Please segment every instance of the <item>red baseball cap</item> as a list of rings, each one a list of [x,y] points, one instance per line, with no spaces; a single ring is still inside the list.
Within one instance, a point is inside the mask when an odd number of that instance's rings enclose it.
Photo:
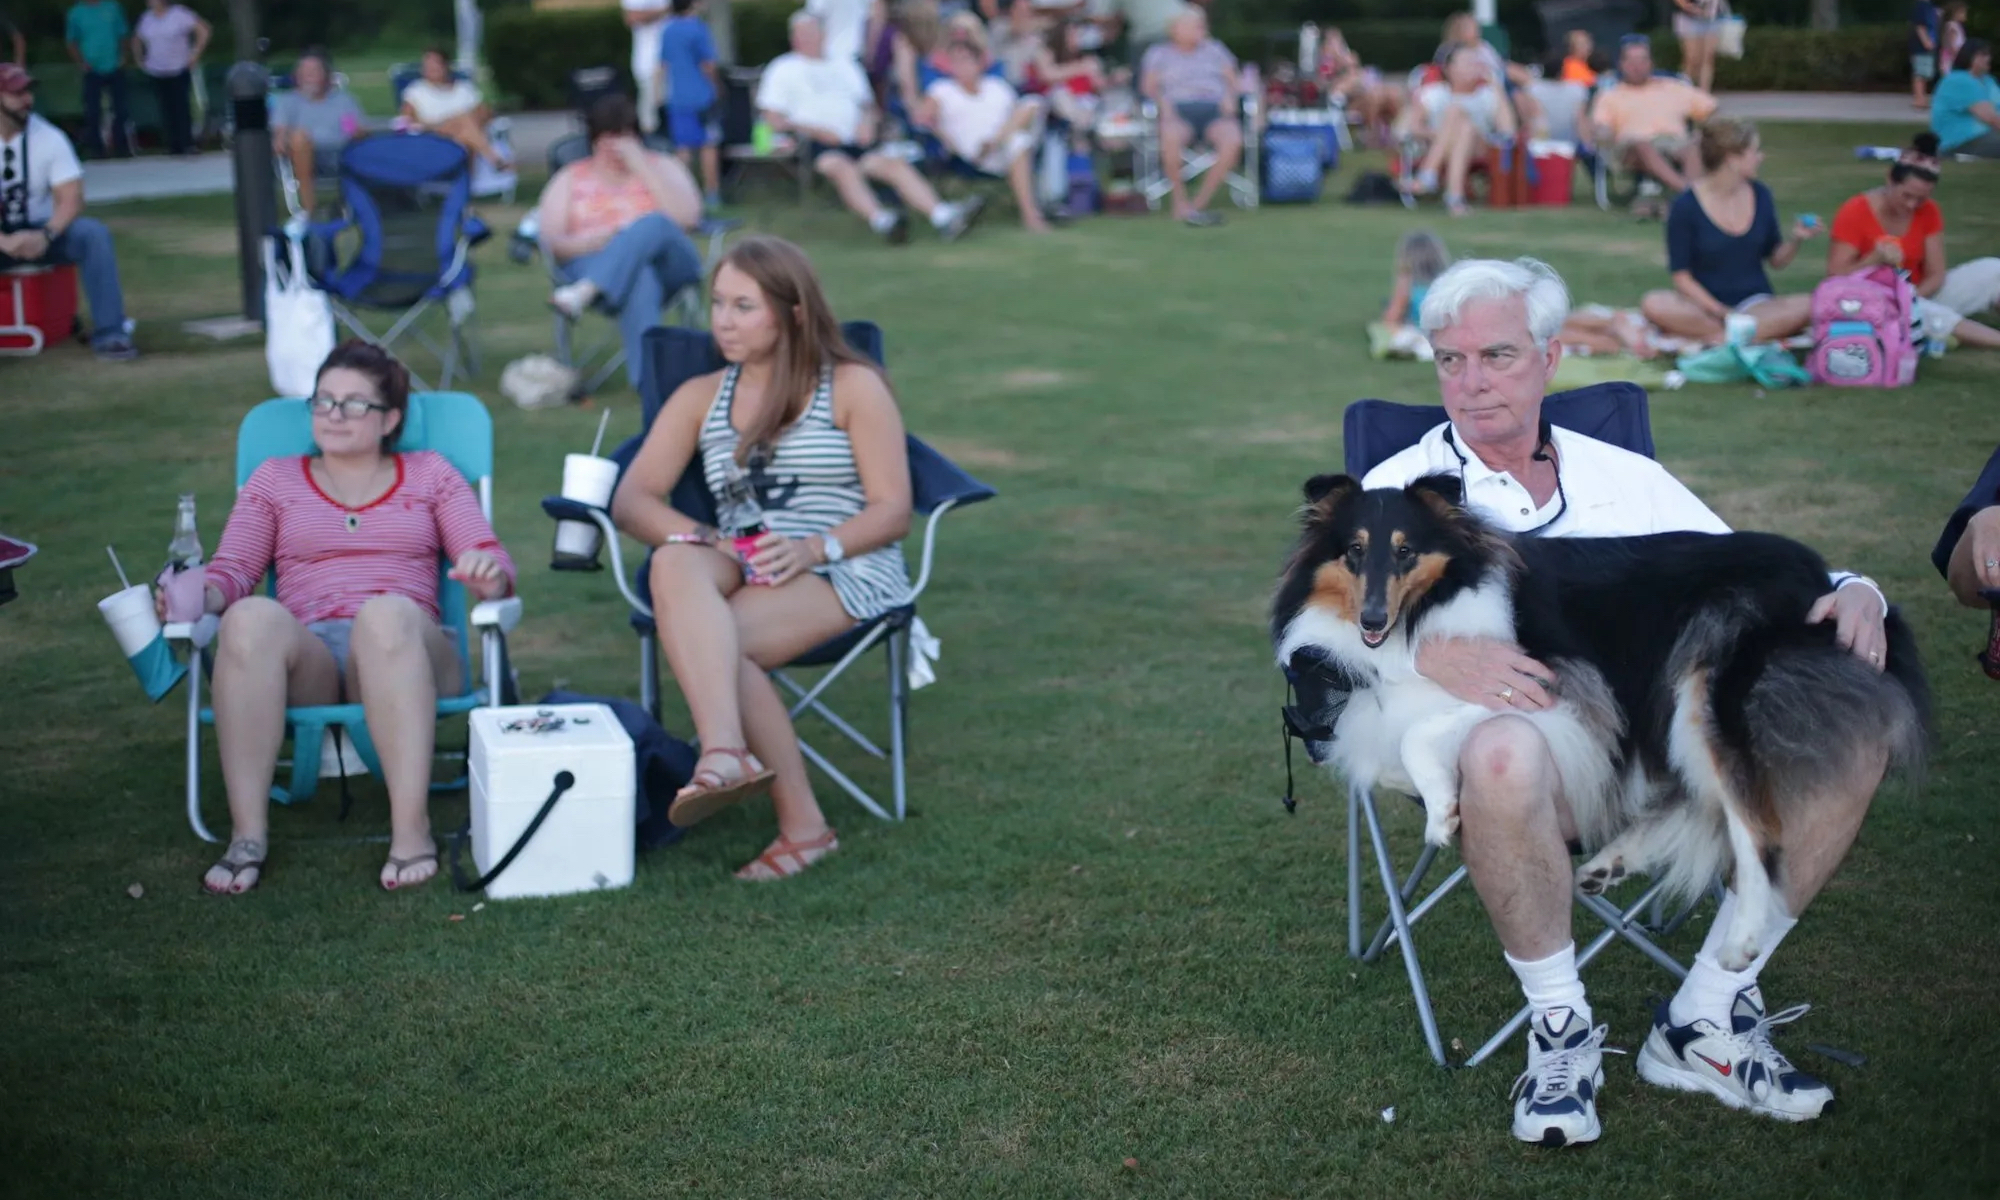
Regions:
[[[30,91],[34,86],[34,79],[25,67],[12,63],[0,63],[0,94],[15,94]]]

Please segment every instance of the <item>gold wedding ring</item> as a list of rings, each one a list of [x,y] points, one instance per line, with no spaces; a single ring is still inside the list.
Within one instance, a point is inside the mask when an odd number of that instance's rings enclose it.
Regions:
[[[1499,695],[1505,701],[1510,703],[1513,697],[1514,691],[1511,686],[1503,688]]]

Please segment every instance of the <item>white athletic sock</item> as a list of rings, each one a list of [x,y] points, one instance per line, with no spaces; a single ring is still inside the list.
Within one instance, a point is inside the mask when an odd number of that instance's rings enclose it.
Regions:
[[[1720,966],[1717,956],[1739,900],[1733,890],[1725,890],[1714,920],[1682,986],[1669,1003],[1669,1019],[1678,1026],[1703,1018],[1728,1031],[1731,1027],[1731,1011],[1738,992],[1756,983],[1760,972],[1776,948],[1796,924],[1796,920],[1775,907],[1767,919],[1759,955],[1745,970],[1731,972]]]
[[[874,233],[880,234],[888,232],[896,224],[897,215],[889,210],[883,209],[877,211],[875,215],[869,219],[869,226]]]
[[[935,206],[930,214],[930,220],[934,228],[942,230],[949,226],[958,214],[958,205],[948,202],[941,202]]]
[[[572,317],[581,314],[599,296],[599,290],[596,284],[585,278],[558,288],[552,294],[552,301]]]
[[[1538,961],[1524,962],[1503,951],[1503,956],[1520,981],[1527,1003],[1536,1015],[1558,1007],[1571,1008],[1587,1026],[1592,1014],[1577,967],[1575,947],[1573,941],[1554,954]]]

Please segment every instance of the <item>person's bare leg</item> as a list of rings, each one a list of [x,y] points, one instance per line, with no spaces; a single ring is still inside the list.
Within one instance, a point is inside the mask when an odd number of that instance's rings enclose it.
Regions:
[[[1640,141],[1629,145],[1628,150],[1640,170],[1656,179],[1667,189],[1676,193],[1685,190],[1688,185],[1688,178],[1678,166],[1661,152],[1659,148],[1649,141]]]
[[[844,154],[829,152],[820,155],[815,162],[815,170],[833,184],[844,205],[850,210],[872,224],[883,210],[863,176],[862,168],[851,158]]]
[[[431,131],[448,138],[464,147],[471,153],[486,160],[497,168],[504,165],[504,160],[493,147],[488,139],[483,125],[476,114],[468,113],[458,115],[431,127]]]
[[[1620,323],[1615,316],[1608,317],[1582,313],[1571,313],[1559,331],[1558,339],[1566,349],[1581,348],[1595,355],[1615,355],[1627,352],[1632,347],[1620,331]]]
[[[286,706],[334,703],[341,697],[338,665],[325,646],[274,599],[251,595],[230,606],[222,619],[216,644],[211,694],[220,760],[231,818],[230,844],[256,842],[257,849],[242,856],[261,859],[268,844],[268,812],[272,782],[284,735]],[[212,867],[203,880],[211,890],[246,891],[258,881],[258,871],[244,871],[233,880],[229,871]],[[318,754],[317,745],[299,752]]]
[[[1012,194],[1020,211],[1023,228],[1032,233],[1047,233],[1048,225],[1041,212],[1039,198],[1035,192],[1033,173],[1033,154],[1024,150],[1008,164],[1006,176]]]
[[[1744,310],[1757,319],[1757,326],[1753,341],[1775,341],[1790,337],[1804,331],[1811,322],[1811,298],[1809,294],[1777,296]]]
[[[721,174],[719,147],[712,143],[702,147],[700,154],[700,162],[705,194],[711,196],[720,196]]]
[[[1444,170],[1443,191],[1448,204],[1455,202],[1462,205],[1465,201],[1470,171],[1474,156],[1483,141],[1482,135],[1469,120],[1461,120],[1454,129],[1447,145]]]
[[[935,190],[913,165],[901,159],[881,154],[872,154],[863,160],[862,169],[869,178],[888,184],[910,209],[929,218],[941,202]]]
[[[313,211],[316,197],[314,187],[316,164],[314,147],[310,137],[302,130],[293,129],[289,133],[285,148],[297,185],[300,209],[309,214]]]
[[[649,577],[659,639],[674,676],[688,704],[698,739],[704,748],[744,747],[744,731],[738,696],[738,663],[742,655],[729,596],[744,588],[741,565],[721,550],[698,545],[668,544],[655,551]],[[721,778],[736,779],[742,769],[739,763],[732,771],[724,756],[713,756],[708,764],[727,771]]]
[[[808,573],[778,588],[741,588],[730,601],[743,654],[739,669],[738,697],[751,750],[776,773],[771,792],[781,838],[792,843],[808,842],[827,833],[828,825],[814,795],[786,702],[766,673],[854,625],[830,584],[819,576]]]
[[[1641,314],[1654,326],[1671,336],[1706,342],[1716,342],[1724,336],[1724,325],[1677,292],[1663,289],[1646,293],[1640,304]]]
[[[1566,844],[1575,832],[1545,740],[1526,719],[1504,714],[1476,726],[1461,750],[1460,853],[1504,950],[1516,960],[1543,960],[1571,943],[1572,870]]]
[[[1186,149],[1193,135],[1192,129],[1170,110],[1161,110],[1158,120],[1158,137],[1160,148],[1160,166],[1170,186],[1170,200],[1171,212],[1176,219],[1184,219],[1195,211],[1190,204],[1183,176],[1183,161]]]
[[[1448,107],[1439,119],[1428,149],[1419,165],[1419,173],[1435,177],[1443,172],[1452,144],[1459,133],[1470,127],[1469,120],[1461,110],[1455,107]]]
[[[1845,858],[1883,780],[1887,762],[1886,752],[1877,746],[1840,785],[1816,797],[1805,811],[1786,822],[1781,836],[1783,875],[1781,894],[1790,916],[1797,918],[1825,886]]]
[[[1951,336],[1957,337],[1962,345],[1969,348],[2000,349],[2000,331],[1980,323],[1967,319],[1962,319],[1951,329]]]
[[[1222,118],[1210,123],[1205,135],[1217,159],[1202,180],[1192,200],[1193,207],[1198,211],[1203,211],[1211,204],[1218,190],[1226,184],[1228,176],[1240,162],[1242,153],[1242,136],[1240,126],[1234,119]]]
[[[347,693],[362,704],[369,734],[374,743],[389,798],[392,828],[388,857],[393,861],[383,864],[380,885],[390,890],[421,884],[436,874],[438,866],[428,811],[438,695],[442,691],[457,692],[460,681],[454,645],[423,608],[404,595],[379,595],[365,602],[353,619]]]

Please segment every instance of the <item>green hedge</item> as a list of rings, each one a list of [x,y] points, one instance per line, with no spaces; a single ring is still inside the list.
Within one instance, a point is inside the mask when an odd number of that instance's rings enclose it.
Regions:
[[[1752,25],[1746,32],[1744,57],[1739,60],[1717,59],[1715,85],[1718,91],[1809,91],[1830,92],[1904,89],[1908,86],[1907,26],[1897,25],[1860,26],[1834,31],[1823,31]],[[1679,68],[1679,48],[1672,37],[1655,37],[1654,48],[1655,63],[1666,70]]]
[[[275,54],[289,58],[305,45],[322,44],[339,50],[370,46],[386,40],[417,41],[451,38],[455,32],[453,0],[263,0],[259,5],[259,34],[270,39]],[[33,62],[61,61],[67,57],[62,48],[66,11],[75,0],[6,0],[5,11],[30,42]],[[180,0],[216,26],[218,51],[233,52],[234,42],[226,0]],[[524,7],[530,0],[480,0],[489,24],[511,8]],[[124,0],[129,20],[136,22],[143,5]]]

